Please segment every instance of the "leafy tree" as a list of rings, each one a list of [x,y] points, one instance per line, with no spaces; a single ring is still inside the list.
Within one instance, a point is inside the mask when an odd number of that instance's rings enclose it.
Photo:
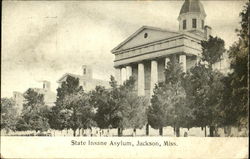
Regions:
[[[105,87],[101,86],[96,86],[95,90],[91,91],[90,96],[90,104],[97,110],[95,116],[94,115],[94,119],[96,122],[98,127],[102,129],[108,128],[111,126],[111,122],[113,114],[112,107],[113,106],[109,105],[109,90],[105,89]]]
[[[134,86],[135,81],[134,77],[130,77],[129,80],[125,81],[123,85],[121,85],[119,89],[121,94],[122,99],[122,104],[120,108],[120,112],[122,115],[122,119],[121,121],[122,125],[122,129],[125,128],[133,128],[135,134],[137,128],[142,128],[146,123],[147,119],[146,112],[146,108],[147,108],[149,104],[149,100],[145,97],[141,97],[137,96],[137,92],[134,90],[135,84]]]
[[[65,100],[69,96],[77,93],[78,92],[82,91],[82,87],[80,86],[79,85],[79,79],[71,76],[66,77],[66,81],[62,82],[61,86],[57,89],[57,97],[56,104],[52,109],[50,121],[51,128],[58,130],[69,129],[70,127],[69,123],[68,122],[72,113],[65,103],[69,101]]]
[[[141,128],[145,125],[147,121],[146,110],[149,104],[149,100],[146,97],[142,96],[139,97],[135,92],[128,92],[128,94],[126,96],[124,104],[125,106],[123,107],[126,107],[124,111],[124,116],[126,117],[123,119],[127,121],[124,123],[128,123],[129,124],[123,127],[129,128],[133,128],[135,130],[133,130],[136,136],[136,129]]]
[[[21,118],[18,118],[16,125],[16,130],[19,131],[26,131],[30,129],[30,126],[26,123],[24,119],[20,117]]]
[[[219,119],[218,118],[219,111],[218,110],[219,105],[222,98],[222,94],[224,87],[222,81],[223,75],[216,71],[214,71],[212,66],[216,63],[220,61],[222,56],[226,51],[225,46],[224,40],[218,37],[214,37],[210,36],[210,38],[206,41],[201,41],[202,51],[202,61],[208,62],[207,65],[199,63],[199,64],[192,68],[191,68],[190,72],[186,77],[186,83],[187,83],[185,88],[187,93],[187,103],[192,110],[194,114],[195,118],[192,124],[203,127],[210,126],[210,135],[213,136],[215,128],[218,124]],[[205,131],[206,134],[206,128]]]
[[[76,136],[76,130],[79,129],[79,131],[82,127],[83,129],[88,128],[94,125],[95,124],[93,120],[94,115],[94,111],[93,107],[89,104],[89,95],[84,92],[82,88],[83,87],[79,85],[79,80],[80,79],[69,76],[67,78],[57,90],[57,98],[56,105],[52,110],[52,114],[55,115],[52,119],[51,123],[53,126],[53,128],[61,130],[67,128],[67,129],[71,128],[73,131],[73,135]]]
[[[40,94],[36,91],[32,89],[28,89],[24,94],[25,102],[23,106],[22,115],[22,119],[24,119],[18,122],[23,124],[22,128],[23,127],[29,128],[31,130],[41,131],[45,131],[49,129],[48,118],[46,118],[45,114],[45,110],[47,110],[47,109],[44,103],[44,98],[43,94]],[[26,123],[23,123],[24,121]]]
[[[213,71],[211,67],[207,68],[206,66],[202,64],[198,64],[198,65],[192,68],[185,78],[185,87],[184,87],[187,93],[186,100],[186,105],[192,110],[194,119],[192,120],[191,125],[195,126],[204,127],[209,126],[210,128],[210,135],[213,136],[213,133],[215,128],[218,124],[218,117],[219,113],[218,108],[220,105],[220,101],[221,101],[224,89],[224,86],[222,82],[223,75],[219,72]],[[206,134],[206,130],[205,128],[205,132]]]
[[[81,90],[75,93],[69,95],[65,97],[64,102],[65,106],[66,104],[66,109],[68,110],[70,114],[68,119],[67,122],[68,126],[73,130],[74,137],[76,134],[76,130],[81,128],[85,128],[85,129],[90,127],[93,126],[94,123],[92,119],[93,119],[94,115],[94,111],[93,107],[90,106],[89,102],[88,95]]]
[[[249,28],[248,24],[249,20],[248,21],[249,9],[249,1],[244,7],[244,8],[240,14],[241,20],[240,25],[241,23],[241,28],[236,30],[239,38],[238,41],[233,44],[229,49],[230,66],[232,71],[224,81],[227,87],[228,91],[225,91],[223,103],[227,105],[222,105],[221,109],[222,113],[222,118],[224,118],[224,124],[231,124],[246,128],[248,125],[248,68],[249,64],[248,61],[249,47],[248,49],[249,41]]]
[[[97,125],[101,128],[108,128],[112,127],[114,128],[118,128],[118,136],[122,136],[122,132],[124,128],[134,128],[134,132],[136,128],[140,128],[146,123],[146,117],[145,113],[146,109],[146,103],[147,103],[146,99],[137,96],[137,95],[134,91],[134,83],[135,81],[133,77],[128,80],[122,85],[118,86],[113,76],[111,76],[110,85],[112,89],[105,89],[104,87],[98,86],[96,88],[91,94],[91,102],[97,110],[95,118]]]
[[[149,107],[148,114],[148,120],[150,125],[154,128],[158,128],[161,136],[163,133],[163,129],[161,129],[165,126],[173,126],[177,136],[179,136],[179,128],[182,127],[186,127],[188,126],[186,120],[187,122],[189,118],[191,118],[190,110],[186,107],[185,106],[185,99],[186,95],[185,91],[183,87],[183,82],[184,74],[181,66],[177,61],[174,55],[173,57],[169,63],[167,68],[165,71],[165,81],[156,86],[154,90],[154,94],[152,97],[151,102],[151,106]]]
[[[208,40],[206,41],[201,41],[202,53],[202,60],[208,62],[209,67],[212,67],[213,64],[220,61],[223,54],[226,50],[225,49],[225,45],[224,40],[218,37],[216,37],[210,36]]]
[[[18,117],[16,108],[13,106],[15,106],[15,102],[11,99],[7,98],[1,98],[1,129],[6,129],[7,131],[11,130],[15,130],[16,129],[15,124],[16,126],[16,121]]]

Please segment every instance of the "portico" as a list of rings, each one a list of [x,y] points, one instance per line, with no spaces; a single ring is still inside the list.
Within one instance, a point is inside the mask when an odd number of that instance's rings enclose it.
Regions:
[[[170,60],[170,57],[163,57],[161,58],[151,59],[143,61],[138,61],[140,62],[136,63],[129,64],[125,66],[116,67],[116,73],[115,78],[120,86],[122,83],[129,79],[129,77],[133,75],[133,76],[136,80],[136,86],[135,90],[137,91],[138,95],[139,96],[143,96],[147,95],[148,96],[152,96],[153,94],[153,90],[155,86],[158,82],[160,82],[164,81],[165,77],[164,76],[164,69],[167,68],[167,64]],[[186,60],[185,55],[179,55],[179,61],[182,62],[183,70],[184,71],[186,71]],[[147,67],[146,69],[144,68]]]

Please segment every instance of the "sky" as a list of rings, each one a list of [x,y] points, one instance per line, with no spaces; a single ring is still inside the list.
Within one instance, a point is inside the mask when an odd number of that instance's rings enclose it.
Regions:
[[[178,23],[177,19],[182,5],[184,1],[3,1],[2,9],[2,36],[1,67],[1,97],[11,97],[14,91],[24,92],[29,88],[42,87],[41,81],[46,80],[51,82],[52,91],[56,92],[58,85],[56,81],[65,73],[82,74],[81,65],[92,65],[93,73],[93,77],[98,79],[109,80],[110,75],[114,73],[113,62],[115,57],[110,51],[137,30],[144,25],[158,27],[173,31],[178,31]],[[201,1],[207,14],[205,25],[212,26],[212,35],[221,37],[225,42],[227,48],[238,39],[235,33],[235,29],[239,27],[240,18],[239,13],[242,9],[246,1]]]

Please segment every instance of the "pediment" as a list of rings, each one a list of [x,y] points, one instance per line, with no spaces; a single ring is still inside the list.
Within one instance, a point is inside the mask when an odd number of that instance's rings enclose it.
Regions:
[[[169,31],[168,30],[152,27],[147,26],[143,26],[121,43],[111,51],[113,53],[117,51],[128,49],[138,46],[145,45],[143,44],[148,44],[154,42],[172,37],[179,35],[181,35],[177,32]]]

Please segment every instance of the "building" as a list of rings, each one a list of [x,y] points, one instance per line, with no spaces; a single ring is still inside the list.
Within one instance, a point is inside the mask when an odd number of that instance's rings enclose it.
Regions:
[[[183,4],[178,17],[179,27],[178,31],[171,31],[167,29],[163,29],[149,26],[143,26],[130,36],[126,40],[122,42],[111,51],[115,56],[114,64],[115,70],[115,77],[119,84],[121,84],[132,75],[136,78],[136,90],[139,96],[151,96],[153,92],[153,89],[156,83],[164,81],[164,70],[168,61],[170,60],[172,56],[175,56],[182,65],[183,69],[185,72],[193,66],[199,61],[202,51],[200,42],[207,39],[211,33],[211,27],[206,25],[206,14],[202,4],[199,0],[185,0],[184,4]]]
[[[40,94],[43,94],[44,96],[44,101],[45,105],[46,105],[50,107],[54,106],[55,105],[56,97],[56,93],[52,92],[50,88],[50,82],[48,81],[42,81],[43,85],[42,88],[29,88],[35,91]],[[18,92],[14,91],[16,92],[13,92],[13,100],[15,101],[15,105],[17,108],[17,113],[20,114],[21,114],[23,108],[23,104],[25,103],[24,93]]]
[[[17,114],[21,114],[23,108],[24,98],[22,93],[20,92],[14,91],[13,94],[13,99],[15,103],[16,111],[17,109]]]
[[[54,106],[56,101],[56,99],[57,97],[55,92],[51,91],[50,82],[48,81],[42,81],[43,85],[42,88],[30,88],[32,89],[38,93],[41,94],[45,95],[44,96],[44,101],[45,105],[49,106],[50,107]]]
[[[97,79],[93,78],[92,73],[92,68],[91,66],[83,65],[82,68],[82,75],[78,75],[69,73],[66,73],[57,81],[59,85],[59,87],[61,86],[62,82],[66,81],[67,77],[69,76],[80,79],[79,80],[80,87],[81,85],[85,91],[87,92],[92,90],[96,88],[95,87],[99,85],[99,86],[103,86],[107,88],[109,87],[109,82],[107,81]]]

